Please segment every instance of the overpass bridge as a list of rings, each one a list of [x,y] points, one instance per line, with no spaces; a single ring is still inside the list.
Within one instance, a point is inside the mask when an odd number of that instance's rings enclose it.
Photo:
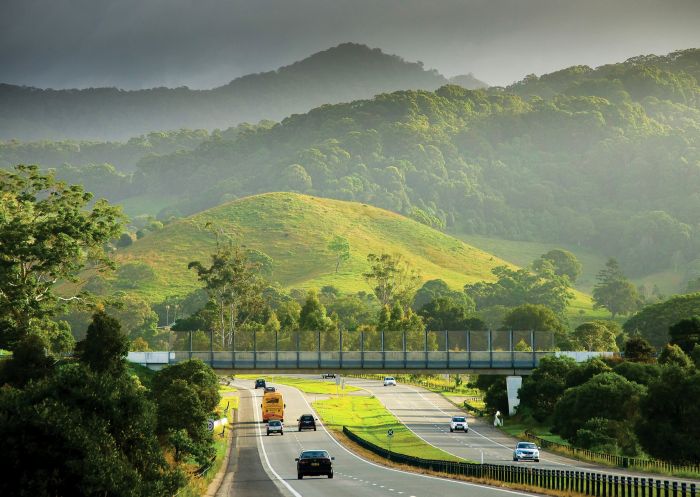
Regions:
[[[315,350],[301,350],[298,333],[296,337],[294,350],[280,350],[277,334],[271,350],[258,350],[255,335],[252,341],[252,350],[216,350],[212,333],[209,337],[208,350],[193,350],[192,332],[188,332],[188,349],[163,352],[130,352],[129,361],[157,368],[191,359],[199,359],[217,369],[240,372],[273,371],[281,373],[323,372],[328,371],[353,373],[362,372],[384,372],[443,373],[468,372],[479,374],[529,375],[543,357],[554,355],[566,355],[580,362],[593,356],[612,355],[612,352],[554,351],[552,334],[548,332],[523,331],[437,332],[442,337],[441,350],[430,350],[428,336],[429,332],[424,333],[421,350],[409,349],[406,334],[402,335],[402,350],[388,350],[383,347],[385,341],[382,333],[379,350],[366,350],[364,333],[360,333],[357,342],[359,350],[347,350],[343,345],[343,332],[339,337],[337,350],[321,350],[321,333],[317,333]],[[516,338],[522,338],[517,349],[514,345]]]

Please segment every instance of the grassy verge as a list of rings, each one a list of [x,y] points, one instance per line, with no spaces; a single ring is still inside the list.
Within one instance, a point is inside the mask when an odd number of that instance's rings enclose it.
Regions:
[[[463,460],[426,443],[412,432],[396,418],[374,397],[354,396],[348,396],[316,401],[313,406],[329,429],[341,432],[344,425],[359,436],[372,443],[398,453],[416,457],[454,461]],[[388,438],[387,433],[389,429],[393,430],[393,436]]]
[[[565,445],[569,445],[568,442],[550,431],[549,427],[542,425],[534,425],[531,423],[526,423],[516,417],[509,417],[504,421],[504,425],[500,429],[500,430],[514,437],[526,440],[524,436],[525,430],[539,437],[552,442]]]
[[[326,394],[333,395],[337,393],[342,393],[355,392],[362,389],[348,385],[342,390],[336,384],[331,382],[298,378],[290,377],[252,375],[237,375],[238,378],[245,379],[251,379],[264,378],[266,382],[291,386],[296,388],[305,393],[316,394]]]

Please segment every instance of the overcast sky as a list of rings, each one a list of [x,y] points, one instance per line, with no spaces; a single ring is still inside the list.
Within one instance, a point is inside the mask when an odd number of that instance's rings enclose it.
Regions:
[[[663,54],[682,48],[700,47],[700,0],[192,0],[0,0],[0,82],[55,88],[105,86],[140,88],[159,86],[214,87],[245,74],[273,69],[346,41],[363,43],[412,61],[418,60],[448,76],[470,72],[490,84],[506,85],[530,73],[540,74],[575,64],[599,65],[649,53]]]

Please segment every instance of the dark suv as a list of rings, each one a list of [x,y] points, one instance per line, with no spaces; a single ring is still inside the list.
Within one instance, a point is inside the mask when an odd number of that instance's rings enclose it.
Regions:
[[[298,431],[300,432],[305,429],[312,429],[316,432],[315,418],[310,414],[306,414],[301,416],[298,420],[299,424],[298,425]]]
[[[263,390],[266,386],[266,381],[263,379],[257,379],[255,382],[255,389],[259,388],[263,388]]]

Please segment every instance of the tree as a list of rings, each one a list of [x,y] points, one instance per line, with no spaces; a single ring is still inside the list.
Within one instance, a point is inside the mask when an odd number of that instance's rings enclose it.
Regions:
[[[314,290],[309,290],[304,304],[301,309],[299,319],[299,330],[320,332],[321,336],[321,347],[327,350],[338,350],[339,345],[337,327],[336,323],[326,315],[326,309],[320,301],[318,297],[318,293]],[[315,347],[315,337],[310,337],[307,333],[305,347]]]
[[[146,396],[143,386],[128,374],[99,373],[79,363],[61,365],[55,373],[42,380],[30,383],[22,390],[7,387],[0,390],[0,436],[3,440],[3,449],[0,453],[0,465],[13,477],[0,479],[0,494],[46,496],[69,495],[101,496],[166,497],[173,496],[186,480],[182,471],[168,465],[156,435],[156,407]]]
[[[225,348],[227,344],[232,345],[236,331],[244,325],[252,317],[264,307],[262,296],[264,284],[257,272],[257,266],[248,262],[246,255],[240,248],[217,243],[217,251],[211,255],[211,265],[207,268],[197,261],[190,262],[187,268],[194,269],[197,273],[198,277],[204,284],[210,299],[216,310],[216,318],[212,322],[212,327],[221,339],[221,349]]]
[[[405,311],[398,301],[391,307],[385,306],[380,310],[378,321],[377,329],[384,332],[384,340],[385,350],[403,350],[403,338],[405,333],[406,339],[406,346],[407,350],[423,350],[424,346],[424,334],[425,327],[420,316],[416,314],[409,308]],[[428,336],[428,350],[437,350],[437,343],[434,335]]]
[[[488,386],[484,395],[484,402],[490,412],[494,412],[499,411],[504,414],[508,413],[508,402],[506,378],[502,376],[498,376],[496,380]]]
[[[101,373],[105,372],[115,374],[122,374],[126,368],[125,359],[129,350],[129,341],[126,335],[121,332],[121,326],[117,320],[109,316],[103,311],[98,311],[93,316],[93,320],[88,328],[86,338],[78,343],[76,350],[81,362],[85,364],[94,371]]]
[[[427,329],[433,331],[446,330],[450,331],[455,330],[478,330],[485,329],[485,323],[473,315],[473,306],[471,309],[464,305],[461,301],[457,301],[447,296],[440,296],[425,304],[418,313],[423,318]]]
[[[126,232],[124,234],[123,232],[117,241],[116,244],[117,247],[124,248],[129,246],[133,244],[133,239],[131,234]]]
[[[373,287],[374,293],[382,306],[391,305],[398,301],[406,309],[412,300],[420,280],[419,273],[408,264],[400,254],[392,255],[384,253],[378,255],[370,253],[367,257],[371,269],[363,275],[368,284]]]
[[[684,368],[690,368],[695,365],[689,356],[685,354],[683,350],[678,345],[668,344],[662,349],[658,359],[659,364],[666,365],[673,365]]]
[[[542,305],[524,304],[513,309],[506,315],[503,324],[506,329],[520,330],[553,331],[562,333],[565,329],[562,323],[552,310]]]
[[[559,276],[567,276],[573,285],[581,274],[582,268],[581,264],[573,253],[562,249],[553,249],[543,255],[533,263],[533,266],[536,271],[540,267],[542,261],[548,261],[552,264],[555,273]]]
[[[0,385],[7,384],[20,388],[24,387],[28,383],[48,376],[53,370],[55,361],[47,353],[47,343],[44,338],[36,334],[31,334],[24,337],[22,341],[18,343],[12,356],[9,360],[0,362]]]
[[[654,346],[660,348],[668,341],[669,333],[671,326],[698,313],[700,306],[700,293],[673,296],[664,302],[647,306],[629,319],[623,325],[623,329],[631,335],[637,333],[647,340]]]
[[[689,353],[693,351],[694,347],[700,344],[700,317],[694,316],[690,318],[681,320],[669,328],[670,339],[671,337],[670,343],[680,346],[683,351]]]
[[[327,247],[332,253],[336,259],[335,272],[337,274],[341,262],[345,262],[350,259],[350,246],[348,240],[344,237],[337,235],[336,234],[330,242],[329,242]]]
[[[582,363],[578,363],[576,367],[569,371],[566,378],[566,387],[569,388],[581,385],[585,383],[596,375],[612,371],[612,368],[606,364],[603,360],[598,357],[593,357]]]
[[[69,304],[85,298],[83,294],[57,294],[54,290],[58,280],[76,281],[78,273],[88,265],[98,268],[112,265],[104,251],[104,246],[120,233],[122,218],[119,209],[100,199],[90,207],[92,196],[77,185],[69,185],[56,181],[52,175],[39,172],[38,167],[19,165],[14,172],[0,170],[0,239],[2,243],[2,257],[0,261],[0,347],[12,350],[20,340],[43,322],[66,310]]]
[[[569,301],[573,298],[568,279],[555,275],[550,263],[547,261],[542,265],[540,273],[533,273],[525,269],[514,270],[506,266],[500,266],[492,269],[492,273],[499,279],[494,283],[479,282],[465,285],[464,289],[467,294],[474,299],[478,309],[500,305],[512,307],[528,304],[547,306],[559,315],[563,316]]]
[[[647,386],[657,379],[661,373],[661,369],[659,365],[650,363],[638,362],[633,362],[629,360],[626,360],[614,367],[614,372],[636,383]]]
[[[567,387],[566,380],[569,373],[578,366],[572,358],[564,357],[547,356],[542,358],[537,368],[533,370],[532,374],[524,379],[519,394],[522,407],[530,411],[536,420],[543,422],[552,416],[554,407]]]
[[[415,311],[419,311],[427,304],[439,297],[445,297],[449,298],[458,304],[468,309],[468,312],[473,312],[475,309],[475,303],[469,296],[462,291],[453,291],[442,279],[436,279],[425,282],[416,293],[413,300],[412,307]]]
[[[591,419],[600,418],[622,422],[626,421],[633,425],[638,416],[639,403],[646,393],[646,389],[641,385],[629,381],[625,378],[612,372],[605,372],[596,375],[583,384],[566,390],[556,405],[554,411],[554,430],[568,440],[573,440],[576,436],[578,429]]]
[[[650,343],[639,335],[635,335],[628,339],[624,348],[624,356],[627,361],[646,363],[650,363],[655,362],[655,356],[656,358],[655,350]]]
[[[618,352],[615,335],[604,323],[596,322],[588,322],[580,325],[573,332],[572,337],[575,343],[580,347],[587,351],[609,351]]]
[[[700,447],[697,442],[700,438],[700,425],[697,421],[700,417],[700,370],[689,370],[675,366],[664,367],[660,377],[649,385],[648,393],[639,406],[639,420],[635,430],[643,448],[650,456],[677,464],[690,463],[700,460]]]
[[[617,314],[627,314],[636,310],[639,305],[639,297],[636,289],[632,283],[628,281],[620,269],[616,260],[611,258],[606,262],[606,267],[599,272],[597,276],[597,282],[593,290],[594,308],[604,308],[611,312],[613,320]]]

